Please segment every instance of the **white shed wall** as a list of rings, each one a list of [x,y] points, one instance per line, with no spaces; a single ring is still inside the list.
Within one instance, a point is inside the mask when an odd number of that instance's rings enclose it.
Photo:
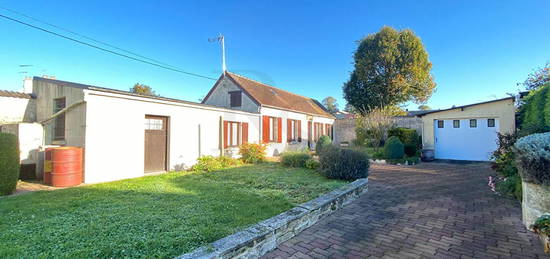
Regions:
[[[155,115],[169,117],[169,170],[180,170],[194,164],[200,155],[212,155],[216,156],[220,154],[220,115],[226,120],[249,122],[249,142],[254,143],[259,141],[259,115],[237,111],[233,112],[221,109],[175,103],[166,101],[86,90],[86,97],[87,107],[86,120],[85,183],[92,183],[144,176],[144,131],[145,115]],[[199,124],[201,132],[199,141]]]

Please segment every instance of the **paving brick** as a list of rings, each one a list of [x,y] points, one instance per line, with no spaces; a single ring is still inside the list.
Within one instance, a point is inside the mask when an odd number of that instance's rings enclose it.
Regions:
[[[495,175],[487,163],[460,164],[423,163],[416,166],[398,166],[373,164],[371,168],[368,191],[356,200],[342,209],[323,219],[313,226],[280,245],[277,249],[265,255],[264,258],[509,258],[548,258],[543,252],[537,236],[525,229],[521,222],[521,208],[518,202],[494,195],[487,187],[486,180],[489,175]]]

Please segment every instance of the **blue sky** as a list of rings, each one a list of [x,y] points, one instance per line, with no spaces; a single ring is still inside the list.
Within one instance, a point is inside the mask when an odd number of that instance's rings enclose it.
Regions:
[[[0,5],[48,22],[173,65],[188,71],[217,78],[221,72],[219,45],[206,41],[222,32],[226,38],[228,70],[319,100],[329,95],[337,98],[341,108],[345,105],[341,88],[352,69],[352,55],[357,45],[356,41],[386,25],[401,29],[410,28],[421,38],[430,56],[437,90],[427,104],[434,109],[504,97],[506,93],[517,91],[516,83],[523,81],[530,72],[550,61],[550,1],[369,1],[116,1],[28,1],[0,0]],[[168,71],[115,56],[43,33],[0,18],[0,89],[20,90],[24,75],[53,75],[59,79],[125,90],[137,82],[151,85],[160,95],[194,101],[203,97],[215,82]],[[43,26],[28,19],[0,9],[0,13]],[[20,64],[31,64],[33,67],[21,68]],[[409,109],[415,109],[417,105],[409,105]]]

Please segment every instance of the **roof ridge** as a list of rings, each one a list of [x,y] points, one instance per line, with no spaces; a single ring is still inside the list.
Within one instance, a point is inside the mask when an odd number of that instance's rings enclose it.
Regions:
[[[281,89],[281,88],[270,85],[267,84],[250,78],[245,76],[241,75],[231,72],[227,71],[227,73],[252,81],[265,86],[277,89],[278,90],[283,91],[296,96],[309,99],[314,100],[313,98],[297,94],[294,93],[287,90]]]

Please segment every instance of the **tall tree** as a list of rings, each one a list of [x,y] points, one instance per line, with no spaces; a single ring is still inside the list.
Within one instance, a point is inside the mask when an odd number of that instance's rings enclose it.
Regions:
[[[330,96],[325,98],[322,101],[322,103],[329,112],[334,114],[335,113],[338,111],[338,107],[337,100],[334,98]]]
[[[354,55],[354,70],[343,87],[345,99],[363,115],[375,109],[398,105],[408,101],[423,103],[429,99],[436,85],[430,72],[432,65],[428,59],[428,55],[420,39],[409,29],[398,31],[390,27],[385,26],[377,33],[371,34],[359,41],[359,45]]]
[[[345,111],[349,113],[356,113],[356,112],[355,108],[351,105],[352,104],[346,103],[344,110]]]
[[[425,104],[418,106],[418,109],[421,110],[431,110],[431,107],[427,105],[423,105]]]
[[[156,96],[157,95],[154,91],[150,86],[144,84],[136,83],[131,89],[130,87],[130,92],[142,95]]]
[[[523,85],[527,90],[534,90],[539,88],[549,82],[550,82],[550,62],[547,62],[545,66],[540,68],[529,74],[527,79],[522,83],[519,85]]]

